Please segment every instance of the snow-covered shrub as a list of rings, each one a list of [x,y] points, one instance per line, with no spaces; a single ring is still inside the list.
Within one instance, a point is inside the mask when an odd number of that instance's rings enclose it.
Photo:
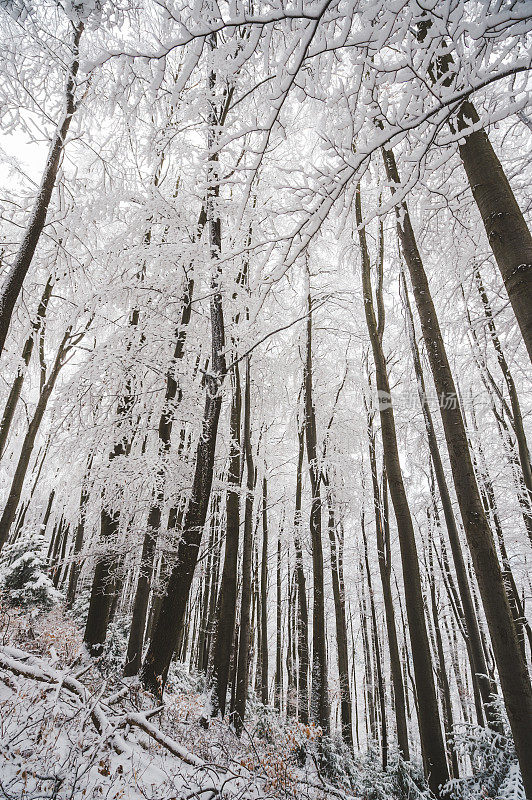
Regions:
[[[206,688],[206,677],[204,673],[188,668],[186,664],[177,660],[173,660],[170,665],[165,689],[167,693],[202,694]]]
[[[473,766],[473,775],[450,781],[447,786],[448,796],[454,800],[525,800],[525,795],[514,746],[507,722],[502,718],[503,733],[496,733],[487,728],[476,726],[469,726],[463,731],[456,732],[454,737],[457,748],[462,754],[468,756]]]
[[[10,605],[24,608],[37,607],[43,609],[49,609],[61,600],[61,594],[54,587],[52,582],[47,573],[45,542],[42,536],[37,537],[26,537],[4,548],[0,556],[0,590]]]
[[[126,617],[115,617],[108,627],[103,653],[99,663],[99,667],[102,672],[107,675],[116,674],[121,674],[125,662],[127,650],[129,631],[129,619]]]
[[[355,779],[356,794],[368,800],[429,800],[432,796],[429,791],[423,773],[422,765],[412,761],[406,762],[399,756],[398,752],[392,750],[389,754],[387,769],[383,771],[380,753],[370,748],[365,756],[360,756],[355,759]]]
[[[345,789],[352,790],[355,782],[356,770],[351,752],[339,734],[333,736],[319,737],[309,744],[320,771],[330,782]]]

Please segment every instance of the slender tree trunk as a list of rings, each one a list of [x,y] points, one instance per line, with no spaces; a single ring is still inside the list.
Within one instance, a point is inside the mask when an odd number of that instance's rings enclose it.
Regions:
[[[475,280],[482,303],[489,333],[496,353],[498,362],[508,390],[512,412],[513,424],[516,436],[520,461],[524,483],[530,500],[532,500],[532,473],[529,450],[523,423],[521,409],[514,380],[507,362],[504,353],[497,331],[490,303],[482,279],[479,268],[475,272]]]
[[[388,743],[384,684],[379,642],[376,612],[373,591],[372,581],[369,561],[367,540],[364,523],[364,518],[362,515],[362,533],[364,548],[364,553],[371,615],[373,647],[377,680],[380,719],[382,764],[383,770],[387,770],[388,754]]]
[[[177,562],[173,569],[162,601],[159,616],[146,655],[141,673],[141,679],[145,687],[154,694],[161,695],[182,623],[196,564],[208,507],[212,482],[217,433],[221,404],[221,391],[226,369],[224,350],[224,326],[221,295],[219,285],[219,279],[216,274],[213,278],[213,295],[211,301],[212,357],[213,373],[205,375],[206,395],[201,434],[196,449],[196,462],[191,495],[183,522],[182,533],[177,552]],[[219,258],[221,241],[220,220],[209,213],[210,221],[209,225],[212,251],[215,259]]]
[[[528,798],[532,799],[532,761],[529,757],[532,747],[532,689],[526,665],[519,646],[490,527],[481,500],[475,476],[462,415],[456,402],[457,394],[423,264],[418,250],[406,203],[402,203],[398,213],[398,233],[411,278],[424,338],[437,392],[440,399],[440,410],[450,458],[456,492],[494,649],[504,699]],[[384,155],[388,180],[393,184],[399,184],[399,177],[393,153],[386,149]]]
[[[52,141],[37,197],[27,226],[16,256],[8,272],[0,291],[0,356],[3,351],[13,311],[31,263],[42,232],[44,228],[53,190],[55,185],[65,141],[76,107],[75,99],[76,81],[79,68],[79,43],[84,27],[83,21],[73,25],[72,60],[69,68],[65,89],[65,109],[61,120],[58,124]]]
[[[372,477],[373,493],[378,560],[383,596],[393,690],[398,745],[401,756],[406,760],[410,759],[406,712],[405,695],[396,627],[394,606],[391,588],[391,555],[388,510],[388,498],[386,472],[383,464],[382,489],[382,506],[377,470],[375,439],[373,424],[373,413],[366,407],[368,430],[370,466]]]
[[[282,565],[281,538],[281,529],[278,534],[277,543],[276,582],[276,664],[274,684],[275,692],[275,707],[280,713],[282,706],[282,674],[283,670],[282,661]]]
[[[473,681],[478,682],[487,723],[495,730],[499,730],[499,723],[492,709],[492,695],[497,691],[489,680],[480,637],[480,633],[474,608],[459,536],[433,422],[426,394],[423,371],[415,334],[414,322],[408,296],[408,290],[404,273],[401,277],[408,332],[417,382],[418,394],[422,408],[430,454],[442,505],[455,569],[470,651],[472,657]]]
[[[214,498],[211,498],[211,514],[209,538],[206,551],[207,559],[205,564],[205,553],[203,557],[203,573],[200,583],[200,595],[199,612],[198,635],[194,637],[192,645],[195,650],[195,665],[198,671],[204,671],[205,667],[205,644],[207,636],[208,616],[211,584],[214,578],[213,562],[214,558],[215,519],[214,510]]]
[[[39,429],[51,395],[64,361],[64,357],[68,349],[67,344],[72,329],[68,328],[60,344],[49,376],[40,393],[35,410],[23,442],[17,465],[8,496],[0,522],[0,550],[8,539],[10,529],[15,517],[25,478]]]
[[[43,324],[52,290],[53,284],[53,280],[51,276],[48,279],[40,301],[35,319],[32,324],[32,332],[27,339],[23,347],[20,364],[9,394],[6,403],[0,424],[0,460],[4,454],[10,429],[21,393],[28,365],[30,361],[38,331]]]
[[[482,218],[486,233],[531,360],[532,356],[532,236],[502,166],[484,129],[470,132],[459,146],[459,151],[474,198]],[[472,102],[465,102],[458,113],[457,126],[458,132],[470,130],[470,126],[480,121]]]
[[[220,551],[221,547],[220,524],[220,495],[217,493],[214,515],[215,521],[214,533],[213,572],[210,587],[210,592],[204,649],[204,662],[203,667],[204,671],[208,673],[212,643],[213,631],[215,622],[215,618],[219,589]]]
[[[245,508],[242,562],[242,585],[240,611],[239,639],[235,685],[235,695],[233,721],[237,735],[241,735],[244,723],[247,699],[249,671],[250,619],[252,586],[253,516],[253,507],[255,476],[251,438],[251,393],[250,360],[249,355],[246,359],[246,380],[244,400],[243,445],[247,474]]]
[[[501,555],[503,579],[514,623],[517,637],[524,657],[525,655],[524,631],[527,635],[532,653],[532,630],[528,622],[513,573],[505,542],[504,535],[495,496],[493,485],[482,446],[478,440],[477,444],[478,456],[478,477],[481,495],[486,513],[490,515],[495,529]],[[478,430],[474,413],[473,420],[474,427],[478,435]]]
[[[440,614],[438,607],[434,574],[432,533],[429,533],[429,556],[428,575],[431,609],[434,628],[435,641],[438,664],[438,680],[440,687],[445,723],[447,747],[451,768],[451,778],[457,778],[459,773],[457,755],[453,739],[454,725],[452,705],[449,681],[446,666],[439,620]]]
[[[225,552],[217,614],[213,653],[212,672],[213,695],[212,699],[213,715],[215,716],[219,710],[222,717],[225,713],[227,690],[236,616],[240,514],[241,464],[241,439],[240,435],[241,417],[241,392],[239,367],[237,363],[231,370],[232,396],[230,419],[230,447],[228,480],[228,487],[226,495],[226,529]]]
[[[260,620],[261,632],[261,700],[264,705],[268,704],[269,697],[268,656],[268,631],[267,620],[268,602],[267,598],[268,594],[268,531],[267,508],[267,479],[263,476],[262,487],[262,550],[260,584],[261,610],[261,620]]]
[[[307,454],[312,495],[310,521],[310,528],[312,547],[313,575],[313,638],[312,663],[311,716],[322,729],[325,736],[329,733],[330,723],[330,710],[328,693],[327,657],[326,640],[323,555],[321,529],[322,506],[320,492],[320,470],[318,465],[316,423],[312,389],[312,300],[309,290],[308,301],[306,358],[304,375],[305,415],[305,427]]]
[[[61,519],[60,528],[60,549],[57,554],[52,575],[52,580],[54,588],[58,588],[60,581],[62,570],[65,564],[66,549],[69,537],[69,526]]]
[[[337,653],[340,688],[340,710],[342,737],[349,748],[353,751],[352,724],[352,711],[350,689],[348,651],[347,631],[345,607],[345,588],[343,584],[343,532],[338,535],[333,502],[329,486],[327,493],[328,515],[328,530],[330,546],[332,583],[335,612]]]
[[[490,246],[496,261],[531,360],[532,356],[532,236],[498,157],[484,128],[478,128],[480,118],[472,102],[467,100],[461,104],[450,128],[463,135],[459,142],[459,151],[471,190],[482,219]],[[450,86],[454,75],[448,74],[455,62],[447,47],[447,52],[434,58],[429,68],[429,75],[432,82],[438,81],[444,86]],[[424,41],[433,23],[425,16],[417,25],[417,37],[420,42]],[[477,126],[477,130],[471,130],[472,126]]]
[[[361,630],[364,656],[365,697],[366,709],[366,734],[371,743],[378,745],[377,714],[375,699],[375,692],[373,672],[373,662],[368,629],[368,616],[366,594],[366,582],[364,578],[364,573],[362,561],[360,561],[359,566],[361,586],[360,607]]]
[[[301,425],[298,431],[298,458],[296,476],[296,486],[294,524],[294,541],[296,562],[295,567],[297,590],[297,643],[298,665],[298,720],[304,724],[309,724],[309,703],[308,682],[309,660],[309,637],[306,581],[303,563],[303,554],[300,536],[301,528],[302,478],[302,470],[304,454],[304,444],[305,440],[304,425]]]
[[[162,462],[156,478],[157,484],[148,516],[146,531],[144,537],[137,585],[131,623],[124,675],[129,676],[136,675],[141,668],[142,652],[153,572],[153,568],[164,499],[164,486],[166,477],[165,460],[169,451],[176,406],[180,403],[182,393],[175,375],[177,366],[183,357],[188,326],[190,321],[194,284],[194,280],[191,276],[187,281],[184,294],[180,321],[176,334],[176,342],[172,362],[166,376],[166,388],[163,409],[159,420],[158,433]],[[205,213],[203,208],[198,221],[198,237],[205,225]]]
[[[75,600],[77,588],[81,567],[80,554],[84,543],[85,523],[87,507],[90,496],[90,487],[89,482],[93,459],[93,454],[91,453],[88,458],[86,470],[82,484],[78,519],[72,556],[72,563],[69,578],[66,600],[66,608],[71,609]]]
[[[435,795],[439,797],[439,787],[447,782],[449,778],[432,669],[432,662],[424,612],[419,563],[413,525],[401,471],[390,388],[382,345],[383,316],[379,332],[374,310],[370,270],[370,260],[362,218],[360,190],[358,187],[355,206],[362,256],[362,277],[365,314],[375,363],[377,388],[381,397],[380,416],[387,476],[398,528],[402,564],[407,615],[419,709],[418,714],[420,735],[429,785]]]
[[[296,619],[297,615],[296,604],[296,594],[297,590],[295,580],[295,571],[292,575],[290,560],[288,557],[287,562],[288,609],[287,632],[286,665],[287,679],[286,702],[286,717],[289,721],[297,715],[297,688],[296,673],[295,669],[296,665],[296,646],[297,634]]]
[[[11,543],[17,541],[23,529],[27,512],[29,508],[31,501],[37,487],[47,454],[50,441],[50,432],[46,438],[46,443],[42,449],[43,453],[39,463],[40,450],[36,459],[33,469],[35,476],[28,500],[25,504],[20,504],[19,510],[15,524],[13,533],[10,540]],[[44,536],[46,526],[42,522],[39,531]],[[52,490],[52,496],[55,495],[55,490]],[[45,512],[46,524],[48,519]]]

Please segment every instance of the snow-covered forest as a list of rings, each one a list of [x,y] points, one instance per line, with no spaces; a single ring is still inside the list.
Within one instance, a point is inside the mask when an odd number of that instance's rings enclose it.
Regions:
[[[532,800],[532,475],[530,453],[532,326],[532,2],[528,0],[0,0],[0,799],[66,798],[388,800]]]

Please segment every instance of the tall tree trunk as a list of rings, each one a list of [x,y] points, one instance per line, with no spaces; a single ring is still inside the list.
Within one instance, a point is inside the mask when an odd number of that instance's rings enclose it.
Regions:
[[[308,683],[309,661],[309,637],[306,581],[303,562],[303,555],[301,537],[302,469],[303,465],[305,436],[304,424],[299,427],[298,434],[298,460],[297,464],[294,524],[295,570],[297,589],[297,626],[298,682],[298,720],[304,724],[309,724],[309,702]]]
[[[260,620],[261,632],[261,700],[264,705],[268,704],[269,697],[268,656],[268,629],[267,620],[268,602],[267,598],[268,594],[268,531],[267,508],[267,480],[264,475],[262,483],[262,550],[260,584],[261,610],[261,620]]]
[[[459,151],[473,197],[480,213],[491,249],[493,253],[531,360],[532,356],[532,236],[498,157],[484,128],[471,131],[472,126],[478,126],[480,118],[472,102],[468,99],[461,104],[451,124],[452,129],[462,134],[459,144]],[[432,82],[439,82],[444,86],[451,86],[454,77],[449,72],[454,62],[453,56],[446,47],[446,52],[433,58],[429,68],[429,75]],[[423,18],[418,22],[416,34],[419,41],[424,42],[432,26],[432,21],[423,14]]]
[[[508,364],[498,335],[492,310],[482,279],[478,266],[475,270],[475,280],[482,303],[490,337],[493,344],[501,371],[507,386],[512,412],[513,425],[516,436],[523,480],[530,501],[532,502],[532,473],[529,449],[524,428],[520,404],[514,380]]]
[[[72,563],[70,572],[66,598],[66,608],[71,609],[75,599],[78,581],[81,568],[80,554],[84,543],[85,523],[87,507],[90,495],[90,488],[89,481],[93,458],[93,452],[88,457],[86,470],[83,479],[81,490],[79,513],[74,542],[74,546],[72,556]]]
[[[329,484],[329,478],[327,480],[328,529],[331,557],[331,568],[333,595],[335,610],[336,634],[338,669],[340,688],[340,710],[342,737],[349,748],[353,751],[352,724],[352,711],[350,690],[348,648],[345,603],[345,589],[343,579],[343,531],[338,536],[335,516],[334,503]]]
[[[526,631],[532,653],[532,631],[526,617],[512,569],[505,542],[504,536],[493,485],[482,446],[478,437],[477,446],[477,473],[482,501],[485,510],[492,520],[500,550],[502,566],[502,575],[514,623],[517,636],[523,655],[525,655],[524,631]],[[478,431],[476,416],[473,409],[473,424],[478,436]]]
[[[58,124],[51,143],[38,194],[27,226],[14,261],[8,271],[0,292],[0,356],[3,350],[14,308],[33,258],[38,243],[46,222],[46,218],[57,176],[66,138],[76,107],[75,97],[76,81],[79,68],[79,43],[85,24],[80,21],[72,25],[73,32],[72,51],[72,59],[68,72],[65,89],[65,109],[61,120]]]
[[[181,400],[181,391],[175,375],[177,365],[183,359],[186,336],[191,314],[194,285],[194,279],[190,277],[186,284],[183,300],[180,323],[176,333],[176,342],[172,361],[166,376],[166,388],[163,409],[159,420],[158,433],[162,462],[156,477],[156,487],[148,516],[146,531],[144,537],[137,586],[134,603],[124,672],[125,676],[136,675],[141,667],[143,645],[152,579],[155,554],[164,500],[164,488],[166,475],[165,460],[169,452],[175,409]],[[205,215],[202,208],[198,225],[200,236],[205,224]]]
[[[213,716],[219,711],[222,717],[225,713],[227,689],[236,615],[240,513],[241,466],[241,392],[239,366],[235,364],[231,371],[232,395],[230,418],[230,453],[229,457],[228,486],[226,496],[226,532],[224,561],[217,612],[212,664],[212,677],[213,693],[212,704]]]
[[[297,634],[297,626],[296,622],[297,614],[297,598],[296,596],[297,588],[295,580],[295,571],[292,573],[290,558],[287,558],[287,575],[288,597],[286,665],[287,679],[286,702],[286,717],[288,721],[297,716],[297,684],[295,667],[296,667],[297,652],[296,648]]]
[[[47,436],[45,445],[39,452],[34,464],[33,471],[35,476],[28,500],[25,504],[20,504],[19,510],[12,535],[10,541],[15,542],[19,537],[22,532],[27,512],[38,484],[44,463],[48,452],[51,436],[50,431]],[[43,528],[44,519],[38,531],[44,536],[46,525]],[[52,501],[55,494],[55,490],[52,490]],[[48,519],[45,511],[46,524]],[[41,450],[43,454],[39,461]],[[49,500],[50,508],[51,504]]]
[[[482,218],[487,236],[530,357],[532,362],[532,236],[502,166],[484,128],[467,134],[458,148],[474,198]],[[458,113],[457,128],[460,132],[470,130],[471,125],[479,123],[479,117],[472,103],[465,102]]]
[[[434,630],[437,659],[438,664],[437,675],[440,687],[445,724],[447,749],[451,767],[451,778],[457,778],[459,773],[457,755],[453,739],[454,722],[449,681],[446,667],[439,619],[440,619],[434,574],[432,533],[430,531],[430,518],[429,520],[429,534],[428,575],[431,608]]]
[[[223,314],[218,271],[213,276],[211,306],[212,372],[205,375],[206,395],[201,434],[196,449],[196,460],[191,495],[183,522],[182,532],[177,551],[177,562],[172,571],[161,605],[159,614],[141,671],[141,680],[147,689],[158,696],[162,693],[186,607],[197,559],[210,498],[219,418],[222,398],[221,392],[226,370],[224,350],[225,339]],[[215,263],[219,260],[221,245],[221,231],[219,218],[213,218],[212,201],[209,197],[207,204],[212,258]]]
[[[424,612],[419,563],[413,525],[401,471],[392,403],[386,363],[382,346],[383,315],[379,331],[374,309],[370,269],[370,261],[365,232],[362,223],[360,188],[357,188],[355,208],[362,256],[362,283],[366,319],[375,363],[377,389],[381,398],[380,415],[386,471],[397,523],[400,545],[406,605],[418,703],[418,714],[420,735],[429,785],[435,795],[439,797],[439,787],[447,781],[449,777],[432,670],[432,662]]]
[[[282,573],[281,530],[279,530],[277,541],[276,580],[276,664],[274,684],[275,707],[280,713],[282,705],[282,676],[283,672],[282,657]]]
[[[423,264],[417,246],[406,203],[398,209],[398,232],[405,259],[409,270],[430,364],[440,403],[440,411],[447,443],[457,497],[490,632],[503,694],[527,795],[532,800],[532,761],[529,757],[532,747],[532,688],[525,661],[520,650],[489,523],[484,510],[476,481],[462,415],[456,402],[457,394]],[[393,153],[385,149],[384,155],[388,179],[392,185],[399,184],[399,176]]]
[[[427,399],[422,365],[415,334],[414,321],[408,296],[408,290],[404,273],[401,273],[401,279],[409,340],[413,359],[419,398],[422,408],[431,459],[443,509],[457,580],[461,603],[472,660],[473,674],[473,681],[478,683],[487,722],[495,730],[499,730],[499,724],[492,708],[493,694],[496,690],[489,680],[487,668],[483,653],[478,624],[474,608],[458,531],[433,422]]]
[[[104,553],[99,556],[95,568],[91,588],[88,614],[84,634],[84,642],[90,654],[96,658],[102,655],[108,628],[113,614],[112,606],[117,594],[117,587],[115,582],[118,578],[120,560],[117,549],[121,514],[119,508],[104,502],[101,509],[99,541]],[[132,438],[130,434],[123,432],[116,442],[109,456],[109,462],[128,454],[132,443]],[[133,398],[130,381],[128,380],[125,396],[119,401],[117,415],[120,422],[126,420],[132,410]],[[136,326],[138,319],[138,311],[134,310],[130,323]]]
[[[236,672],[233,722],[238,736],[242,733],[244,723],[248,689],[249,669],[250,621],[252,583],[253,519],[253,507],[255,476],[251,438],[251,394],[250,359],[247,355],[246,362],[246,380],[244,400],[243,447],[247,473],[242,562],[242,582],[238,650]]]
[[[376,457],[375,436],[373,425],[373,414],[366,404],[368,432],[370,466],[372,477],[373,494],[376,534],[379,570],[382,586],[391,674],[393,687],[394,705],[398,745],[401,756],[406,760],[410,759],[404,688],[393,600],[391,588],[391,555],[388,510],[388,498],[386,474],[384,464],[382,479],[382,505],[378,477]]]
[[[330,723],[330,710],[328,694],[327,657],[325,617],[323,553],[321,531],[322,506],[320,492],[320,469],[318,464],[315,410],[313,400],[312,385],[312,302],[309,288],[308,302],[306,357],[304,373],[305,427],[307,454],[312,495],[310,519],[310,528],[312,548],[313,576],[313,637],[312,660],[311,716],[322,729],[325,736],[329,733]]]
[[[364,518],[362,515],[361,522],[361,526],[364,548],[365,563],[369,597],[372,626],[372,632],[373,648],[377,680],[380,719],[381,739],[382,766],[383,770],[387,770],[388,754],[388,743],[384,683],[379,642],[377,621],[368,551],[367,539],[365,531]]]
[[[50,374],[43,387],[38,399],[35,410],[23,442],[17,465],[8,496],[0,522],[0,550],[8,539],[10,529],[15,517],[25,478],[39,429],[51,395],[63,364],[65,356],[69,348],[67,344],[70,338],[71,328],[69,327],[65,333],[57,351],[56,356]]]
[[[207,636],[208,618],[211,584],[214,578],[214,571],[213,567],[214,561],[215,523],[214,504],[214,497],[211,497],[211,516],[209,528],[209,537],[205,553],[203,557],[203,573],[200,583],[200,593],[198,631],[198,635],[193,638],[192,646],[195,651],[195,660],[194,665],[198,671],[204,671],[206,666],[204,658],[205,654],[205,645]],[[208,557],[205,563],[205,555]]]
[[[210,592],[204,649],[204,660],[203,668],[206,673],[209,667],[213,633],[217,603],[219,591],[219,579],[221,547],[220,514],[220,505],[221,497],[217,493],[215,506],[213,510],[214,518],[214,535],[213,572],[210,587]]]
[[[26,340],[22,350],[21,361],[6,402],[0,425],[0,460],[5,450],[10,429],[21,393],[26,373],[27,368],[29,364],[38,332],[44,322],[48,304],[51,294],[54,281],[51,276],[49,276],[40,301],[35,319],[32,323],[33,330]]]
[[[366,723],[366,735],[369,742],[370,739],[372,744],[378,744],[377,714],[376,706],[372,651],[368,629],[368,615],[366,595],[366,581],[364,577],[364,570],[362,560],[360,560],[359,567],[361,588],[360,601],[360,613],[361,629],[364,657],[364,674],[366,713],[365,715]]]

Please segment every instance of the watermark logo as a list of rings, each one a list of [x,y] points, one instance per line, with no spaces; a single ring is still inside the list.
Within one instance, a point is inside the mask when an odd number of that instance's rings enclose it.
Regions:
[[[381,390],[377,390],[377,399],[379,411],[383,411],[392,407],[401,408],[406,408],[414,410],[419,409],[420,399],[419,394],[415,392],[399,393],[394,393],[393,398],[391,393]],[[458,408],[458,398],[455,392],[449,393],[442,392],[435,397],[441,410],[453,410]],[[422,401],[424,406],[429,404],[428,398],[425,394]]]

